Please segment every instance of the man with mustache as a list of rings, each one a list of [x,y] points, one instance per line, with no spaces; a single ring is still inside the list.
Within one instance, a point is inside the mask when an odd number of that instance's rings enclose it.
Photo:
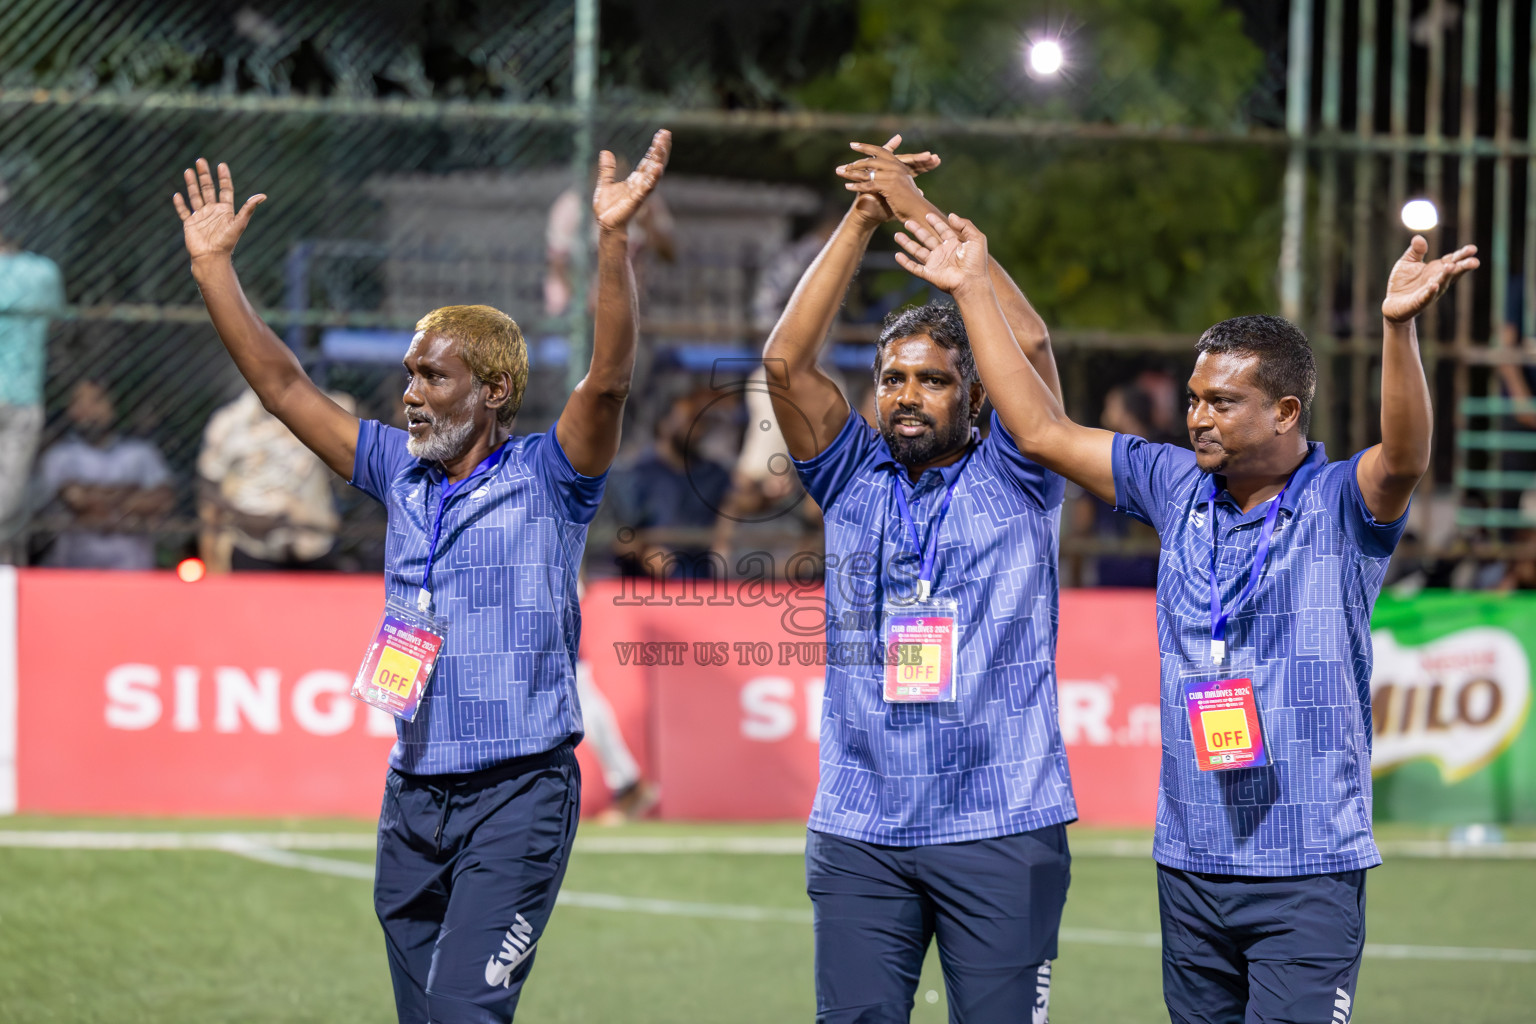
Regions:
[[[488,306],[446,306],[423,317],[404,357],[408,432],[353,416],[328,399],[248,304],[232,264],[232,251],[264,196],[253,196],[237,211],[229,167],[219,164],[217,187],[206,160],[185,172],[187,195],[174,197],[196,278],[218,334],[261,402],[330,467],[389,508],[385,590],[390,610],[419,611],[442,646],[413,719],[398,721],[380,819],[374,904],[384,931],[399,1019],[402,1023],[511,1021],[569,860],[581,798],[574,748],[582,733],[575,669],[580,629],[577,578],[585,537],[617,449],[637,340],[636,302],[626,228],[661,176],[670,150],[670,134],[660,130],[634,174],[615,182],[613,153],[602,152],[592,210],[600,229],[593,360],[550,433],[511,435],[529,374],[523,333],[509,316]],[[400,632],[387,613],[379,637]]]
[[[908,1021],[927,947],[936,936],[953,1021],[1044,1021],[1069,870],[1065,824],[1077,818],[1057,716],[1054,658],[1057,603],[1056,536],[1064,482],[1024,457],[994,418],[984,439],[975,428],[984,398],[962,319],[951,305],[928,305],[895,313],[881,331],[873,370],[878,428],[870,427],[817,365],[820,348],[873,232],[888,218],[931,210],[912,178],[939,163],[931,154],[894,155],[899,136],[884,147],[853,145],[864,157],[838,170],[859,195],[803,278],[764,348],[767,384],[786,443],[806,488],[825,514],[828,661],[820,738],[820,779],[806,839],[807,885],[814,907],[817,1020],[825,1023]],[[990,265],[1024,353],[1054,383],[1056,375],[1046,327],[1000,267]]]
[[[1216,324],[1201,336],[1188,389],[1187,425],[1194,451],[1072,423],[1054,392],[1019,351],[988,273],[987,240],[970,222],[932,215],[907,222],[898,261],[916,276],[954,295],[974,339],[978,365],[1003,421],[1025,453],[1160,532],[1157,616],[1161,652],[1163,757],[1154,848],[1162,919],[1164,995],[1173,1022],[1310,1022],[1349,1019],[1364,937],[1365,870],[1381,862],[1371,833],[1371,612],[1391,553],[1402,533],[1412,492],[1430,463],[1432,412],[1413,320],[1477,262],[1473,245],[1426,263],[1427,242],[1417,235],[1392,270],[1382,307],[1381,442],[1344,462],[1328,462],[1323,446],[1306,438],[1317,374],[1308,340],[1293,324],[1273,316],[1243,316]]]

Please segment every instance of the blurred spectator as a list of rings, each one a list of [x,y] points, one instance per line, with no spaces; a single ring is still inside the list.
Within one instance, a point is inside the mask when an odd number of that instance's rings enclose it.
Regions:
[[[1517,547],[1507,563],[1504,573],[1494,589],[1504,592],[1519,590],[1536,590],[1536,529],[1522,529],[1516,532],[1512,540]]]
[[[857,389],[850,387],[850,393],[855,393],[859,396],[852,406],[870,426],[878,429],[876,401],[876,390],[873,380],[869,379],[859,380]],[[987,422],[985,417],[982,422]]]
[[[12,553],[13,540],[24,521],[26,485],[30,478],[44,420],[43,385],[50,314],[64,302],[61,273],[49,258],[23,250],[0,234],[0,363],[5,369],[0,375],[0,561],[19,561]]]
[[[570,260],[580,226],[584,205],[592,202],[594,178],[583,191],[573,187],[562,192],[551,206],[546,227],[546,250],[547,266],[544,289],[545,313],[548,317],[557,317],[567,313],[572,295]],[[651,195],[629,225],[629,250],[636,277],[637,294],[644,295],[644,255],[652,251],[665,262],[673,262],[676,257],[673,219],[660,190]],[[622,156],[616,161],[615,178],[622,178],[630,172],[630,164]],[[589,249],[595,251],[597,227],[589,218],[591,237]],[[589,297],[589,302],[595,302],[595,290]]]
[[[1536,361],[1536,339],[1522,338],[1522,326],[1524,306],[1524,282],[1518,275],[1509,280],[1506,296],[1504,321],[1496,341],[1501,349],[1519,351],[1528,362],[1521,364],[1508,363],[1497,366],[1498,378],[1507,397],[1523,404],[1510,414],[1499,418],[1496,428],[1505,431],[1528,431],[1536,429]],[[1497,468],[1506,473],[1526,475],[1536,473],[1536,452],[1514,448],[1497,453]],[[1499,494],[1499,507],[1508,510],[1527,508],[1517,482]],[[1514,540],[1514,531],[1506,531],[1505,538]]]
[[[1146,437],[1156,443],[1165,443],[1187,447],[1189,443],[1185,414],[1187,405],[1185,385],[1166,369],[1149,367],[1138,374],[1133,383],[1133,390],[1146,398],[1144,423],[1148,431]]]
[[[710,406],[715,395],[705,390],[678,398],[654,426],[654,443],[627,465],[616,470],[607,490],[619,528],[613,548],[621,574],[663,577],[707,577],[717,574],[712,556],[713,539],[732,478],[727,468],[702,456],[698,449],[704,430],[696,428],[696,421]]]
[[[1536,356],[1532,352],[1536,339],[1521,338],[1524,303],[1524,282],[1517,276],[1510,279],[1506,294],[1505,315],[1498,339],[1499,346],[1504,349],[1520,351],[1529,362],[1521,364],[1507,363],[1498,365],[1497,372],[1507,397],[1526,403],[1528,407],[1511,415],[1509,426],[1527,429],[1536,429],[1536,404],[1532,401],[1536,392]]]
[[[332,491],[332,472],[275,417],[266,411],[253,391],[248,390],[239,399],[215,411],[207,424],[197,464],[201,556],[211,571],[275,569],[290,570],[333,568],[331,556],[339,523]],[[329,396],[350,413],[356,406],[350,396],[338,393]]]
[[[155,543],[151,530],[174,506],[169,471],[157,448],[145,441],[123,438],[115,432],[116,409],[104,383],[86,378],[74,387],[67,410],[71,431],[42,455],[39,476],[43,501],[61,510],[72,520],[72,525],[59,533],[43,562],[52,566],[118,569],[147,569],[155,566]]]
[[[1153,432],[1154,398],[1141,388],[1139,382],[1113,387],[1106,395],[1099,423],[1104,429],[1140,437],[1149,437]],[[1125,540],[1142,537],[1155,545],[1155,536],[1148,527],[1116,513],[1111,506],[1084,491],[1076,503],[1073,514],[1074,533],[1080,536]],[[1158,561],[1156,555],[1121,555],[1103,554],[1096,558],[1096,585],[1106,587],[1127,587],[1148,588],[1156,586]]]
[[[1126,384],[1112,388],[1106,393],[1099,423],[1104,429],[1146,438],[1153,431],[1152,418],[1154,405],[1151,397],[1136,384]]]
[[[804,273],[818,255],[841,221],[847,204],[828,203],[823,206],[817,220],[805,234],[767,260],[759,274],[751,308],[754,327],[765,334],[773,328]]]
[[[1415,528],[1411,522],[1389,567],[1388,580],[1398,596],[1409,596],[1425,588],[1465,590],[1488,590],[1498,588],[1508,572],[1503,559],[1488,557],[1487,550],[1494,542],[1498,531],[1485,526],[1459,526],[1447,536],[1436,537],[1427,523]],[[1462,496],[1461,508],[1479,510],[1488,509],[1488,502],[1482,493],[1468,492]],[[1427,542],[1428,553],[1417,555],[1407,553]]]
[[[660,789],[644,776],[626,741],[612,706],[598,684],[588,661],[581,657],[576,664],[577,690],[586,742],[599,763],[604,782],[610,792],[612,803],[598,818],[601,824],[614,825],[644,817],[659,801]],[[584,572],[578,577],[578,594],[585,596]]]
[[[797,550],[817,550],[805,540],[804,533],[817,530],[821,523],[820,510],[800,485],[772,407],[765,371],[761,366],[750,375],[744,393],[746,421],[740,452],[731,475],[731,486],[715,531],[714,549],[730,564],[739,523],[770,524],[778,543],[773,544],[774,565],[780,565]]]
[[[654,808],[660,797],[659,788],[643,776],[623,736],[611,705],[597,685],[589,661],[580,658],[576,664],[578,698],[581,705],[584,736],[598,762],[604,781],[610,792],[612,804],[597,818],[602,825],[614,825],[644,817]]]
[[[746,412],[746,427],[733,474],[727,512],[739,518],[756,516],[781,503],[797,490],[797,479],[771,405],[765,371],[759,367],[749,377],[743,396]]]

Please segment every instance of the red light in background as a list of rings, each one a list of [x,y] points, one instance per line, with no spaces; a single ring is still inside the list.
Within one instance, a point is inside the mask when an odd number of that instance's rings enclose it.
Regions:
[[[207,572],[206,565],[201,559],[195,557],[182,560],[177,566],[176,571],[179,579],[187,583],[194,583],[203,579]]]

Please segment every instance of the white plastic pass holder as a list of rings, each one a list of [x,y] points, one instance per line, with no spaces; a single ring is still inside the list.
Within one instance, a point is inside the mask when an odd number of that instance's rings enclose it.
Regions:
[[[958,642],[958,606],[954,600],[943,598],[926,598],[907,602],[887,601],[884,606],[882,637],[885,660],[883,700],[893,703],[932,703],[954,701],[958,696],[956,665]]]
[[[1212,664],[1219,665],[1223,663],[1226,659],[1226,643],[1224,640],[1212,639],[1210,643],[1210,651]]]
[[[427,601],[418,600],[414,608],[395,600],[389,601],[354,681],[351,696],[405,721],[413,721],[445,640],[445,631],[429,612],[420,607],[424,603],[430,609],[430,595],[423,591]]]

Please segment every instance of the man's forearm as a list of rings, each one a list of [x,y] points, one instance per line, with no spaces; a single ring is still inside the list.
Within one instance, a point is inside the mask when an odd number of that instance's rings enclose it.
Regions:
[[[1069,419],[1059,400],[1045,384],[1032,362],[1024,358],[1014,339],[990,280],[977,278],[968,288],[958,290],[954,296],[965,320],[978,370],[1003,426],[1026,457],[1076,483],[1106,502],[1114,502],[1116,491],[1112,459],[1114,435],[1107,431],[1082,427]]]
[[[627,396],[634,368],[638,331],[638,303],[632,266],[628,250],[628,235],[625,229],[605,229],[600,234],[598,250],[598,298],[594,324],[594,346],[586,384],[601,394],[622,398]]]
[[[1414,321],[1399,323],[1385,318],[1381,386],[1381,449],[1382,467],[1391,478],[1416,481],[1427,471],[1431,455],[1432,413],[1429,390],[1419,351]]]
[[[283,393],[290,384],[307,378],[296,356],[264,323],[247,300],[229,256],[196,258],[192,263],[192,270],[217,333],[242,374],[269,410],[280,403]]]
[[[982,381],[1005,424],[1026,454],[1035,454],[1031,449],[1057,421],[1066,417],[1059,401],[1046,385],[1030,361],[1024,357],[992,282],[978,280],[968,287],[957,290],[954,296],[967,328],[967,332]]]
[[[598,299],[595,319],[593,350],[589,371],[570,396],[556,426],[556,437],[574,468],[583,475],[594,476],[607,472],[619,448],[623,409],[630,387],[637,341],[638,314],[632,268],[629,260],[627,235],[623,227],[602,230],[598,250]]]
[[[1018,285],[997,260],[988,255],[988,276],[1003,314],[1019,347],[1053,395],[1060,401],[1061,389],[1046,324],[1034,309]],[[944,213],[925,197],[913,181],[884,197],[900,222],[914,221],[926,225],[929,213],[943,218]]]
[[[174,493],[167,485],[151,488],[132,488],[123,503],[123,508],[129,514],[143,517],[162,516],[170,512],[174,504]]]
[[[988,273],[1002,311],[1012,331],[1015,341],[1058,404],[1062,399],[1062,389],[1047,326],[1029,302],[1019,286],[994,258],[989,256]]]

